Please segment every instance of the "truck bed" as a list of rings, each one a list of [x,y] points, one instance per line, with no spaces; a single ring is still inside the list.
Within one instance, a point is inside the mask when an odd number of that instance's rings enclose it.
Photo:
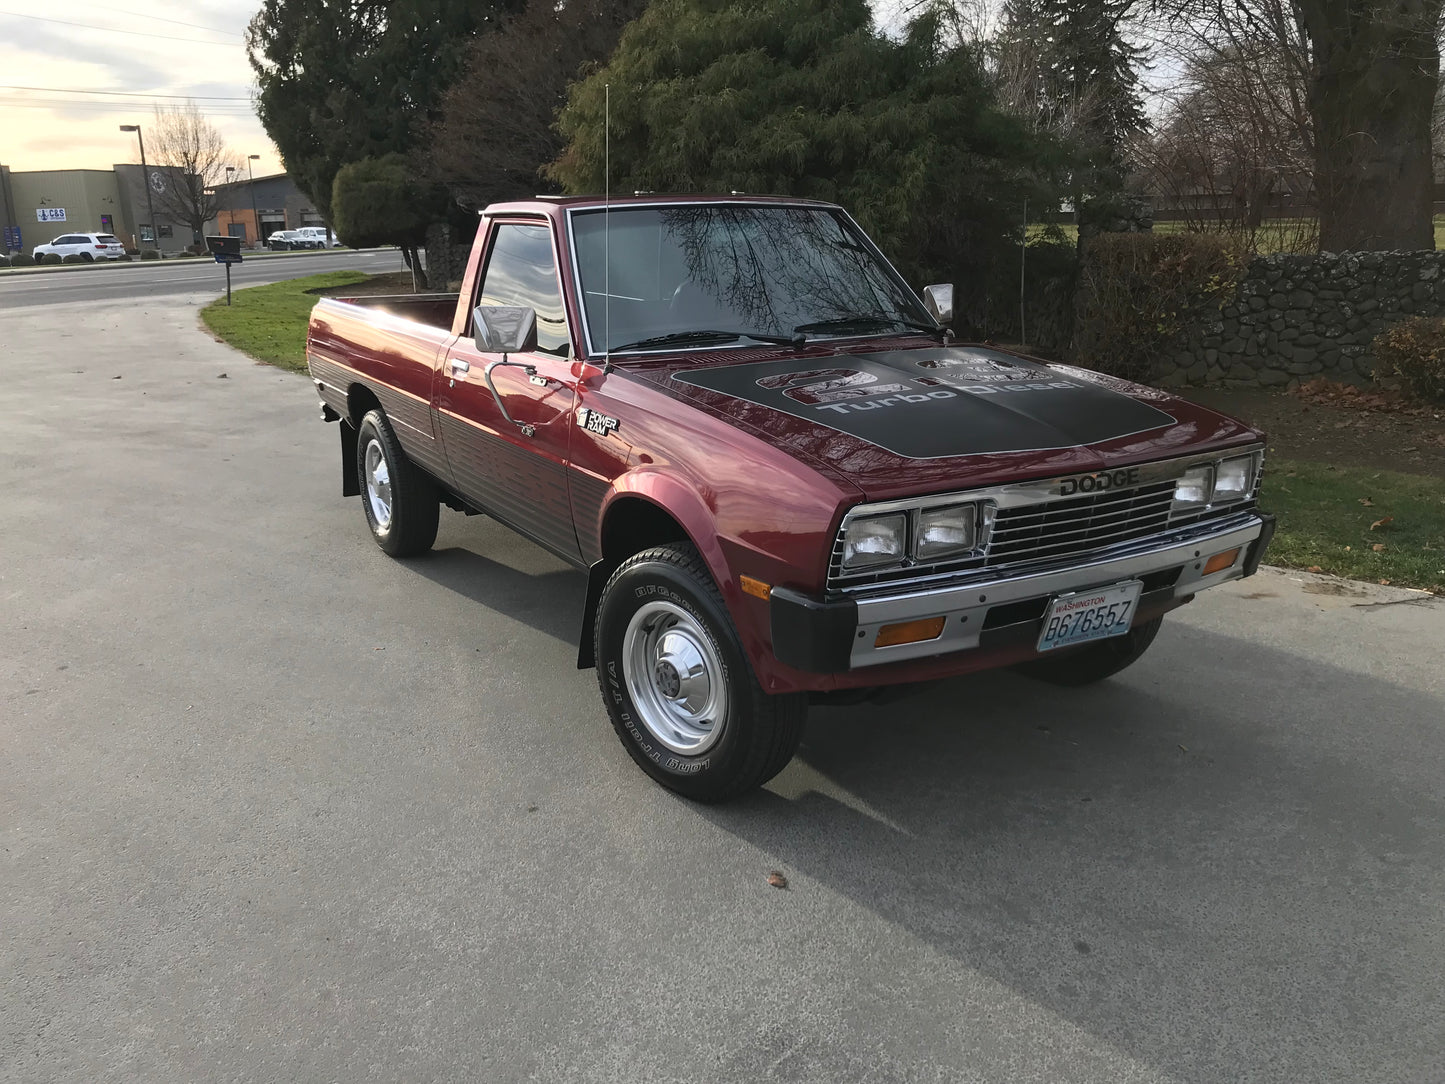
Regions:
[[[459,296],[455,293],[429,293],[404,295],[377,295],[354,297],[334,297],[330,299],[345,304],[371,308],[390,313],[404,319],[426,324],[444,330],[451,330]]]

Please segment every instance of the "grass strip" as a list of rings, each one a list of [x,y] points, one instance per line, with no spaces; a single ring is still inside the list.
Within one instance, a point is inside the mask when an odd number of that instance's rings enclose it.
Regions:
[[[1279,528],[1265,559],[1268,563],[1325,572],[1349,578],[1426,589],[1445,595],[1445,479],[1364,468],[1345,468],[1316,462],[1270,460],[1267,465],[1260,498],[1261,507],[1280,516]]]
[[[360,271],[335,271],[234,291],[232,305],[228,307],[224,297],[210,303],[200,312],[204,325],[218,338],[258,360],[297,372],[305,372],[305,341],[310,311],[320,298],[306,291],[320,288],[355,285],[372,277]]]

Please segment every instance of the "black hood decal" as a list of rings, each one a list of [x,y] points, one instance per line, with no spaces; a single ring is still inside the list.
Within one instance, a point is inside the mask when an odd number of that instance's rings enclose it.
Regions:
[[[673,380],[771,408],[850,435],[910,459],[928,459],[975,454],[1054,449],[1086,445],[1156,429],[1176,422],[1171,415],[1125,394],[1102,387],[1067,367],[1062,371],[999,352],[972,347],[940,347],[733,365],[677,373]]]

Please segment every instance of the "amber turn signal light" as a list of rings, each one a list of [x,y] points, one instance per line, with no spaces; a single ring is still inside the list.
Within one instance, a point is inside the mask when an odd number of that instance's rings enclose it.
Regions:
[[[1215,555],[1208,559],[1203,569],[1202,575],[1207,576],[1230,567],[1234,564],[1240,551],[1238,547]]]
[[[739,579],[741,588],[745,593],[763,600],[769,600],[771,589],[770,585],[747,575],[741,575]]]
[[[875,640],[875,647],[885,647],[926,641],[934,639],[941,635],[946,622],[946,617],[938,617],[882,626],[879,631]]]

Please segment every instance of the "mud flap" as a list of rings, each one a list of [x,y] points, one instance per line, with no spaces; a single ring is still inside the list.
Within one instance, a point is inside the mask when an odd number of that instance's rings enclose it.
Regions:
[[[338,425],[341,447],[342,483],[342,497],[349,497],[361,495],[357,466],[357,452],[358,430],[347,419],[342,418]]]
[[[587,588],[579,640],[577,669],[582,670],[595,668],[595,617],[603,590],[617,567],[617,562],[604,560],[592,565],[589,570]]]

